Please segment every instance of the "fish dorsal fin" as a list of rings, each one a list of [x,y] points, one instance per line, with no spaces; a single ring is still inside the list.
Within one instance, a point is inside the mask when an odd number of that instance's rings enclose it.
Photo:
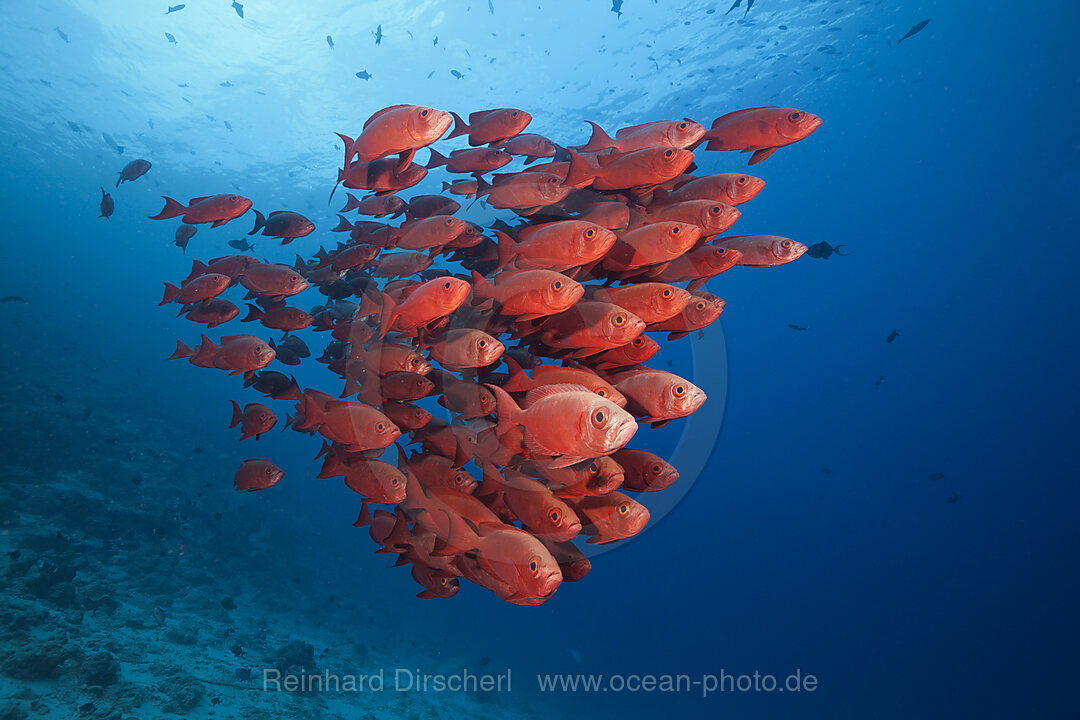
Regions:
[[[287,213],[292,211],[274,211],[268,214],[266,218],[274,217],[274,216]]]
[[[616,138],[624,138],[631,134],[639,131],[645,128],[656,125],[659,122],[664,122],[662,121],[656,121],[652,122],[646,123],[625,127],[616,131]]]
[[[568,392],[589,392],[584,386],[576,384],[554,384],[537,386],[529,390],[526,396],[526,404],[530,407],[536,403],[550,396]]]
[[[323,406],[323,410],[326,414],[336,409],[337,409],[361,406],[363,404],[350,401],[338,400],[327,400]]]
[[[596,155],[594,159],[598,167],[606,167],[620,158],[624,155],[616,152],[605,153]]]
[[[739,116],[764,110],[779,109],[774,106],[770,107],[766,107],[746,108],[730,112],[715,119],[712,124],[711,128],[715,129],[724,122]]]
[[[499,112],[499,109],[491,109],[493,110],[478,111],[470,113],[468,120],[470,125],[476,124],[492,113]]]
[[[407,104],[400,104],[394,105],[382,109],[376,112],[368,118],[363,127],[364,130],[376,119],[387,113],[401,108],[410,106]]]
[[[524,435],[523,443],[529,452],[536,455],[549,456],[553,456],[558,455],[558,453],[537,440],[531,432],[526,431]]]
[[[214,196],[203,196],[199,197],[193,198],[189,200],[189,206],[203,201],[208,199]]]

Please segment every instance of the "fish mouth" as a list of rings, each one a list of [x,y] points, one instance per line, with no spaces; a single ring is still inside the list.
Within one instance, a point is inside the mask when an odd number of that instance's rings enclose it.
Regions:
[[[437,140],[448,130],[453,123],[453,119],[449,113],[439,110],[435,110],[436,115],[432,123],[432,131],[435,135],[434,139]]]
[[[638,430],[638,425],[636,421],[631,418],[622,423],[615,431],[613,439],[613,448],[618,449],[624,447],[630,440]]]
[[[823,124],[823,120],[819,116],[813,115],[810,117],[812,118],[808,123],[808,128],[809,128],[803,136],[804,138],[812,133],[817,129]]]

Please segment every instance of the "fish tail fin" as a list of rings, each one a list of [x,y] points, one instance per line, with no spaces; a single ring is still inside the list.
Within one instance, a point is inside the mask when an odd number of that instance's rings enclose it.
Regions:
[[[468,134],[470,131],[468,124],[457,114],[451,110],[450,114],[454,121],[454,127],[450,134],[446,136],[446,139]]]
[[[162,196],[166,202],[164,207],[158,215],[153,216],[149,216],[149,219],[167,219],[180,216],[186,213],[187,208],[176,200],[166,196]]]
[[[379,314],[377,340],[382,340],[389,331],[391,326],[398,315],[398,307],[394,300],[387,294],[383,293],[383,304]]]
[[[432,147],[429,147],[430,157],[429,161],[425,166],[425,168],[430,169],[442,166],[448,164],[448,158],[444,156]]]
[[[341,213],[345,213],[355,209],[359,207],[361,201],[354,195],[350,193],[347,193],[347,197],[348,199],[346,204],[340,211]]]
[[[365,499],[361,504],[361,508],[357,520],[353,524],[354,527],[363,527],[371,524],[372,518],[370,512],[367,507],[367,502]]]
[[[383,542],[388,546],[409,546],[413,540],[409,531],[408,526],[403,514],[397,514],[395,523],[390,533]]]
[[[496,435],[501,436],[520,423],[522,411],[507,392],[497,385],[487,384],[488,389],[495,395],[497,404],[497,418]]]
[[[258,307],[249,303],[247,306],[249,311],[246,317],[241,320],[241,322],[249,322],[258,320],[262,318],[264,314],[261,308]]]
[[[481,176],[476,176],[477,184],[477,189],[474,198],[478,199],[490,193],[493,187],[493,185],[487,181]]]
[[[344,142],[344,155],[343,168],[347,169],[354,154],[355,148],[355,141],[347,135],[340,133],[335,133]]]
[[[446,181],[442,181],[442,192],[446,192],[452,188],[453,186],[454,185],[450,182]]]
[[[123,180],[122,173],[122,171],[118,171],[118,178],[115,187],[119,187]]]
[[[172,355],[167,360],[193,357],[195,353],[191,348],[181,341],[178,340],[176,349]]]
[[[159,305],[164,305],[176,299],[180,293],[180,289],[171,283],[164,283],[165,288],[163,298]]]
[[[572,150],[568,150],[570,157],[570,167],[563,185],[577,187],[583,187],[591,183],[597,176],[596,170],[589,161],[578,153]]]
[[[234,400],[230,400],[233,409],[231,423],[230,421],[229,429],[236,427],[241,422],[242,416],[242,411],[238,403]]]
[[[656,187],[653,192],[653,193],[650,205],[659,204],[663,204],[670,193],[662,187]]]
[[[339,222],[336,227],[331,229],[332,232],[351,232],[353,229],[353,224],[341,215],[339,213]]]
[[[209,266],[205,263],[196,259],[193,262],[192,269],[189,277],[192,278],[209,273]]]
[[[508,370],[509,376],[504,386],[511,387],[516,390],[529,390],[532,386],[532,382],[521,366],[511,356],[503,354],[503,358],[506,362]]]
[[[587,121],[592,127],[592,134],[588,142],[577,149],[581,152],[591,152],[616,147],[615,141],[596,123],[592,121]]]
[[[498,230],[493,230],[498,240],[498,264],[497,269],[501,270],[504,267],[510,262],[517,253],[517,243],[505,233]]]
[[[258,232],[261,228],[265,226],[266,219],[264,215],[259,211],[253,208],[253,212],[255,213],[255,221],[253,229],[247,235],[253,235]]]

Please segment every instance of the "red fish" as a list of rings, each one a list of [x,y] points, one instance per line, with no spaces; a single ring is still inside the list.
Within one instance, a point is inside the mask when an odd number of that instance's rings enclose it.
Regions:
[[[702,235],[714,235],[725,232],[740,218],[741,212],[735,207],[719,202],[704,200],[690,200],[669,205],[650,210],[643,220],[648,223],[671,221],[696,225],[702,229]]]
[[[641,421],[653,423],[653,427],[659,427],[674,419],[688,416],[697,410],[706,400],[706,394],[695,385],[672,373],[639,366],[619,373],[613,376],[613,383],[617,389],[627,397],[627,410],[637,417],[645,416]]]
[[[454,596],[460,588],[460,584],[458,578],[446,572],[429,568],[423,565],[414,563],[411,572],[413,578],[424,588],[416,597],[421,599],[440,598],[449,598]]]
[[[299,330],[310,326],[314,320],[312,315],[298,308],[282,306],[264,310],[254,305],[248,304],[249,313],[241,322],[259,321],[266,328],[281,330],[287,332]]]
[[[638,317],[613,304],[593,301],[581,301],[569,310],[543,320],[537,329],[541,342],[548,347],[569,351],[571,357],[579,358],[628,343],[643,332],[645,325]]]
[[[645,272],[653,279],[668,283],[688,281],[687,290],[692,292],[700,288],[709,279],[726,271],[737,264],[743,258],[740,251],[714,245],[705,245],[696,248],[660,268],[646,268]]]
[[[446,215],[439,215],[413,221],[397,229],[392,233],[394,237],[393,242],[394,246],[400,249],[417,251],[430,250],[439,250],[452,241],[465,230],[465,221]]]
[[[555,542],[547,540],[541,540],[548,551],[552,554],[559,566],[564,582],[576,582],[584,578],[591,571],[591,563],[577,547],[571,542]]]
[[[186,312],[185,317],[193,322],[206,323],[208,328],[212,328],[222,324],[236,317],[240,312],[238,307],[230,301],[222,298],[215,298],[207,302],[199,303]]]
[[[477,329],[453,329],[442,335],[432,338],[424,338],[419,349],[429,351],[431,358],[450,370],[485,367],[497,362],[505,350],[504,344],[487,333]]]
[[[249,335],[222,336],[220,345],[215,345],[207,336],[202,335],[200,344],[194,351],[182,342],[178,340],[176,351],[167,359],[189,358],[190,363],[199,367],[228,370],[230,375],[241,373],[246,373],[266,367],[275,359],[275,351],[259,338]]]
[[[395,303],[388,295],[385,300],[383,315],[380,319],[380,327],[383,335],[391,329],[408,336],[415,336],[418,329],[447,316],[463,304],[471,288],[468,282],[457,278],[437,278],[421,284],[414,290],[400,304]]]
[[[621,487],[636,492],[656,492],[671,486],[679,477],[678,470],[666,461],[652,453],[643,450],[628,448],[623,448],[612,455],[613,459],[618,462],[625,472],[625,477]]]
[[[343,477],[345,485],[351,490],[366,497],[372,502],[382,504],[396,504],[405,500],[405,477],[399,469],[388,463],[378,460],[365,458],[360,456],[348,458],[334,451],[330,451],[326,455],[321,472],[316,476],[320,478]]]
[[[476,146],[504,141],[521,133],[531,121],[532,115],[522,110],[511,108],[502,108],[490,110],[474,112],[469,115],[469,122],[465,123],[458,114],[452,113],[454,128],[447,138],[451,138],[468,134],[470,146]]]
[[[529,532],[539,539],[561,542],[570,540],[580,532],[581,524],[576,515],[564,501],[557,497],[540,481],[508,468],[504,476],[489,464],[484,467],[484,486],[477,492],[488,495],[497,493],[508,508]]]
[[[616,242],[616,236],[614,232],[595,224],[574,220],[570,220],[536,226],[519,236],[519,242],[515,242],[506,234],[496,230],[495,234],[498,239],[499,255],[499,268],[504,267],[512,261],[517,269],[546,269],[560,271],[589,264],[604,256]]]
[[[482,177],[477,179],[476,197],[485,198],[489,205],[497,208],[512,209],[520,214],[527,215],[537,212],[540,208],[559,202],[568,196],[573,188],[563,183],[563,179],[557,175],[540,172],[528,172],[502,176],[493,176],[494,184],[487,183]]]
[[[196,303],[206,303],[228,289],[231,282],[230,276],[214,273],[209,273],[198,276],[178,287],[170,283],[166,283],[163,298],[159,305],[164,305],[170,302],[177,301],[185,305]]]
[[[158,215],[150,216],[150,219],[167,219],[181,216],[184,223],[191,225],[206,223],[212,223],[212,227],[218,227],[244,214],[253,205],[251,200],[238,195],[220,194],[222,195],[204,196],[191,199],[186,207],[174,199],[164,196],[166,203],[164,208]]]
[[[473,173],[482,174],[496,170],[511,162],[512,158],[510,154],[502,150],[493,148],[479,148],[456,150],[451,153],[449,157],[444,156],[433,148],[429,148],[431,158],[425,167],[430,169],[446,165],[447,171],[454,173]]]
[[[368,215],[376,217],[382,217],[388,215],[395,218],[404,213],[406,206],[405,201],[395,195],[377,196],[371,196],[361,200],[351,194],[347,194],[348,199],[346,204],[339,212],[344,213],[355,210],[361,215]]]
[[[698,226],[674,222],[658,222],[619,234],[611,250],[602,260],[602,268],[614,272],[621,272],[669,262],[681,256],[692,248],[701,236],[701,230]]]
[[[308,281],[304,278],[294,269],[285,265],[254,262],[248,265],[240,272],[239,281],[247,289],[255,293],[277,299],[298,294],[309,286]]]
[[[365,122],[362,133],[354,140],[338,132],[345,145],[345,167],[355,157],[361,162],[373,161],[394,154],[406,154],[401,162],[408,163],[416,149],[427,146],[439,139],[451,125],[452,119],[448,113],[433,108],[411,105],[395,105],[377,111]]]
[[[614,149],[616,153],[623,154],[649,148],[665,147],[686,149],[696,144],[706,133],[704,126],[689,120],[681,121],[657,121],[624,128],[617,131],[615,139],[611,138],[599,125],[591,121],[587,121],[593,128],[592,135],[587,144],[577,149],[581,152],[594,152],[610,148]]]
[[[565,180],[566,185],[576,187],[590,186],[596,190],[617,190],[655,186],[678,177],[690,166],[695,156],[689,150],[670,148],[647,148],[623,154],[595,155],[595,164],[576,152],[570,150],[571,164]]]
[[[544,385],[579,385],[602,398],[609,400],[620,407],[625,407],[626,398],[613,386],[594,372],[585,368],[566,367],[543,365],[534,369],[532,377],[528,376],[517,362],[508,356],[504,357],[510,374],[505,382],[500,385],[509,393],[525,392]]]
[[[282,479],[284,471],[270,461],[255,459],[250,459],[245,461],[235,475],[234,480],[234,486],[237,490],[251,492],[266,489],[274,485]]]
[[[191,238],[196,234],[197,230],[195,226],[182,223],[176,229],[174,237],[174,244],[181,247],[182,251],[186,252],[186,248]]]
[[[725,307],[725,302],[721,298],[703,291],[694,291],[692,300],[680,314],[668,320],[647,327],[645,332],[668,332],[668,341],[678,339],[693,331],[703,329],[719,318]]]
[[[650,208],[657,207],[694,200],[708,200],[734,206],[744,203],[754,198],[765,185],[763,180],[751,176],[739,174],[717,174],[687,180],[677,185],[673,191],[669,192],[660,187],[654,191]]]
[[[822,119],[813,114],[789,108],[775,107],[760,107],[736,111],[717,118],[708,132],[704,134],[707,150],[734,150],[753,153],[748,164],[752,165],[767,159],[779,148],[806,138],[822,124]]]
[[[478,189],[478,181],[475,179],[469,180],[462,179],[451,182],[442,181],[442,191],[470,198],[476,197]]]
[[[643,334],[628,343],[592,356],[588,360],[593,366],[601,370],[610,369],[634,365],[645,362],[656,354],[660,348],[659,344],[651,338]]]
[[[626,445],[637,430],[637,424],[631,415],[614,403],[599,397],[582,386],[568,385],[547,385],[531,389],[526,397],[526,409],[522,410],[503,389],[495,385],[488,385],[497,399],[498,421],[497,434],[502,435],[516,425],[525,427],[525,445],[531,452],[552,458],[546,465],[554,468],[565,467],[586,459],[606,455]]]
[[[793,240],[777,236],[763,235],[750,235],[718,238],[711,243],[716,246],[736,250],[740,252],[742,256],[737,263],[742,266],[761,267],[772,267],[788,263],[798,259],[807,251],[807,247],[803,244]]]
[[[399,450],[399,466],[406,467],[413,473],[424,487],[430,489],[438,487],[446,488],[472,495],[479,485],[474,477],[460,467],[455,467],[452,459],[436,454],[419,454],[407,459],[403,451]]]
[[[490,280],[473,271],[473,296],[480,299],[490,298],[496,302],[499,313],[517,316],[518,320],[529,320],[561,312],[570,308],[584,295],[584,289],[579,283],[559,273],[548,270],[533,270],[529,271],[503,271]]]
[[[397,253],[385,253],[380,255],[373,265],[372,274],[376,277],[382,277],[391,278],[416,274],[426,269],[432,265],[434,258],[424,253],[418,252],[401,252]]]
[[[287,211],[275,211],[264,217],[258,210],[254,210],[256,218],[253,230],[247,234],[252,236],[261,229],[264,236],[282,238],[282,244],[288,244],[294,239],[308,235],[315,230],[315,225],[304,216],[298,213]]]
[[[568,501],[583,523],[582,534],[592,536],[587,542],[593,544],[602,544],[634,536],[644,528],[649,519],[649,510],[624,494],[616,491],[604,495],[576,498]]]
[[[431,217],[438,215],[452,215],[461,209],[460,203],[452,199],[439,195],[419,195],[410,199],[407,204],[406,219],[413,220]]]
[[[476,544],[474,557],[479,570],[509,590],[509,595],[499,594],[506,600],[519,604],[540,604],[552,596],[562,582],[562,575],[557,562],[537,538],[520,528],[505,526],[486,526],[478,529],[479,539]],[[488,587],[475,573],[470,578]]]
[[[239,404],[234,401],[230,401],[233,407],[233,412],[229,429],[234,428],[239,424],[242,432],[241,441],[253,436],[258,441],[262,434],[271,430],[275,425],[277,421],[276,415],[267,407],[258,403],[249,403],[241,410]]]
[[[322,401],[307,391],[302,402],[298,404],[297,410],[303,418],[292,426],[298,430],[315,429],[330,441],[342,444],[347,451],[356,452],[389,447],[402,433],[384,414],[372,406],[361,403],[336,400]]]
[[[430,412],[421,407],[408,403],[386,402],[381,407],[384,414],[396,425],[404,431],[412,431],[420,429],[429,423],[432,417]]]
[[[151,167],[151,163],[143,159],[137,159],[129,162],[118,173],[119,176],[116,184],[116,188],[125,181],[133,181],[146,173]]]
[[[415,163],[410,163],[401,168],[397,159],[380,159],[367,162],[352,162],[346,169],[338,171],[338,183],[349,189],[369,190],[378,195],[389,195],[416,185],[427,175],[427,169]]]
[[[547,138],[540,135],[528,133],[529,134],[520,134],[498,143],[493,146],[498,148],[511,155],[525,156],[525,164],[528,165],[540,158],[555,157],[558,147]]]
[[[687,291],[671,285],[660,283],[642,283],[615,288],[596,289],[591,296],[596,301],[611,303],[627,310],[638,317],[647,324],[664,321],[676,315],[683,310],[692,298]]]

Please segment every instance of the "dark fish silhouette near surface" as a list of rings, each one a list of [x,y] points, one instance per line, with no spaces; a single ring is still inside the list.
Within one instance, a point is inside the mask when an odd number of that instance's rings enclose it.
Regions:
[[[355,73],[355,76],[360,79],[367,80],[371,79],[373,77],[368,71],[365,70]]]
[[[379,24],[376,31],[372,33],[375,40],[375,45],[380,45],[383,38],[383,32],[382,34],[381,24]]]
[[[899,332],[897,330],[893,330],[886,339],[886,343],[891,343],[899,336]]]
[[[24,297],[17,295],[10,295],[0,298],[0,302],[17,302],[25,304],[28,304],[28,302]]]
[[[176,38],[171,34],[167,32],[163,33],[167,39],[170,43],[175,45],[178,44]]]
[[[450,70],[450,74],[456,78],[460,80],[461,79],[463,79],[464,75],[460,72],[456,70]]]
[[[55,30],[59,36],[65,43],[69,43],[70,41],[67,34],[58,27],[56,27]]]
[[[621,18],[622,13],[621,8],[623,4],[623,0],[613,0],[612,3],[611,12],[616,13],[617,17]]]
[[[947,498],[947,502],[951,504],[956,504],[961,499],[961,495],[957,492],[953,491],[949,497]]]
[[[788,327],[792,329],[800,331],[804,331],[808,329],[807,328],[799,325],[793,324],[788,324]]]
[[[193,225],[182,222],[175,232],[174,243],[184,251],[185,251],[190,238],[196,234],[197,228]]]
[[[932,481],[937,481],[942,479],[946,476],[944,472],[935,472],[928,475],[928,479]]]
[[[179,4],[174,6],[169,6],[165,14],[170,14],[182,10],[187,6],[184,4]]]
[[[885,378],[884,374],[879,376],[879,377],[874,383],[875,386],[878,386],[882,384]]]
[[[254,245],[249,243],[246,239],[241,238],[228,241],[228,245],[233,248],[243,252],[254,251]]]
[[[331,35],[327,35],[326,38],[327,43],[329,47],[333,50],[335,46],[334,47],[334,42]]]
[[[235,0],[234,0],[231,5],[234,9],[239,17],[242,19],[244,18],[243,5]]]
[[[144,159],[136,159],[126,164],[122,170],[118,172],[119,177],[116,183],[116,187],[125,182],[133,181],[145,174],[153,166],[150,162]]]
[[[897,43],[897,46],[906,39],[915,35],[924,29],[930,21],[930,19],[926,19],[913,26]]]
[[[114,211],[114,201],[110,194],[107,193],[102,186],[101,190],[102,196],[100,203],[100,209],[101,213],[98,217],[103,217],[109,220]]]

